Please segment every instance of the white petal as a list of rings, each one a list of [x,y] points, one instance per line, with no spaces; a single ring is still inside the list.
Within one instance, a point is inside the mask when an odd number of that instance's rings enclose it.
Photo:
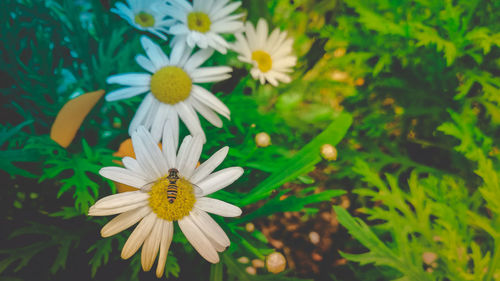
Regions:
[[[239,53],[246,57],[251,58],[251,51],[249,48],[248,43],[244,37],[241,33],[236,33],[235,36],[237,40],[234,46],[234,49]],[[238,58],[238,59],[242,60],[239,58]]]
[[[214,76],[218,76],[222,74],[227,74],[231,72],[232,72],[232,68],[227,66],[218,66],[214,67],[203,67],[197,68],[190,72],[190,76],[195,80],[198,78],[209,77]]]
[[[216,250],[213,247],[211,242],[207,239],[203,233],[196,225],[193,221],[189,215],[178,221],[179,226],[187,239],[203,258],[212,263],[216,263],[219,262],[219,257]]]
[[[183,140],[178,151],[177,156],[177,161],[174,167],[179,168],[181,162],[185,161],[186,152],[187,152],[190,146],[190,144],[193,138],[190,134],[183,139]],[[183,172],[184,171],[180,170],[180,173],[184,176]]]
[[[241,3],[239,0],[238,2],[234,2],[228,5],[216,12],[216,13],[211,19],[212,22],[214,22],[221,18],[225,17],[226,16],[236,10],[241,4]]]
[[[284,83],[289,83],[291,80],[290,76],[279,72],[273,71],[271,69],[270,74],[271,76],[272,74],[274,78]]]
[[[236,15],[226,18],[211,25],[210,29],[214,32],[217,33],[233,33],[235,32],[243,29],[243,24],[241,21],[237,21],[231,20],[235,18],[239,18],[243,15],[240,14]]]
[[[147,201],[150,197],[148,193],[146,193],[139,191],[133,191],[129,192],[119,193],[107,196],[97,201],[91,208],[96,209],[112,209],[119,208],[130,205],[134,205],[140,202]]]
[[[160,250],[156,272],[156,275],[159,279],[163,276],[165,265],[168,254],[169,247],[170,247],[173,236],[173,228],[174,230],[173,224],[171,221],[161,220],[162,226],[162,230],[160,246]]]
[[[220,128],[222,127],[223,123],[222,121],[216,113],[208,106],[202,103],[195,98],[191,96],[189,101],[195,110],[214,126]]]
[[[215,1],[215,2],[211,7],[210,14],[213,14],[220,10],[220,9],[226,5],[229,0],[217,0],[219,1]]]
[[[150,39],[146,36],[142,36],[140,40],[143,47],[147,55],[155,67],[156,71],[157,70],[169,64],[169,61],[167,57],[163,52],[159,45],[156,44]]]
[[[136,159],[126,156],[121,160],[125,168],[133,172],[141,177],[145,179],[146,183],[147,182],[154,180],[154,178],[151,178],[143,169],[139,164]]]
[[[151,33],[155,35],[161,39],[166,41],[167,39],[167,37],[165,35],[158,31],[158,28],[154,27],[150,28],[147,28],[147,30]]]
[[[193,208],[189,215],[200,229],[202,230],[205,235],[224,247],[228,247],[230,245],[230,241],[228,237],[221,227],[213,220],[213,218],[204,211],[199,209]]]
[[[132,135],[137,129],[140,125],[143,125],[145,120],[147,116],[152,110],[154,104],[158,102],[159,101],[156,101],[152,94],[153,93],[148,93],[141,103],[134,116],[132,119],[131,123],[129,126],[129,135]]]
[[[197,52],[192,55],[188,60],[185,65],[184,69],[189,73],[193,70],[197,68],[202,64],[209,58],[211,57],[214,52],[214,50],[210,48],[206,49],[204,49]]]
[[[230,118],[230,111],[228,107],[210,92],[202,87],[201,87],[197,85],[193,85],[192,90],[192,95],[199,101],[208,106],[220,114],[228,119]]]
[[[174,65],[179,66],[179,64],[178,64],[185,51],[190,51],[187,47],[185,43],[186,42],[180,42],[176,43],[173,47],[172,51],[170,55],[170,61],[171,65]]]
[[[104,177],[117,182],[135,187],[140,188],[147,183],[147,179],[134,172],[124,168],[120,167],[105,167],[99,170],[99,174]]]
[[[150,72],[153,73],[156,71],[155,67],[151,61],[146,56],[142,55],[137,55],[135,58],[136,61],[141,67]]]
[[[126,229],[135,224],[151,212],[150,206],[145,206],[143,207],[125,212],[115,217],[104,226],[101,230],[101,237],[109,237],[118,233]]]
[[[171,106],[167,104],[161,103],[160,102],[154,118],[151,129],[151,134],[155,142],[160,142],[160,140],[162,136],[164,126],[169,112],[171,108]]]
[[[204,49],[208,47],[208,41],[205,35],[195,31],[192,31],[192,35],[197,43],[197,45],[201,48],[199,49]]]
[[[162,177],[167,171],[166,161],[157,143],[155,143],[152,137],[148,131],[141,125],[136,132],[131,136],[134,150],[136,158],[140,165],[146,169],[150,169],[154,174],[156,178]]]
[[[287,32],[285,31],[283,32],[281,32],[276,40],[275,44],[274,45],[270,51],[270,54],[275,54],[276,52],[277,51],[282,48],[283,43],[285,40],[287,36]]]
[[[123,85],[134,86],[149,86],[150,82],[151,76],[150,74],[142,73],[128,73],[124,74],[121,74],[109,76],[106,81],[109,85],[114,83]]]
[[[116,9],[114,8],[111,9],[111,11],[120,15],[120,12],[124,14],[123,15],[129,18],[132,18],[133,16],[132,10],[124,4],[119,2],[118,1],[115,5]]]
[[[141,201],[137,203],[129,205],[111,209],[105,208],[95,208],[92,206],[89,210],[88,215],[93,216],[105,216],[118,214],[126,212],[132,210],[134,210],[147,205],[148,201],[146,199],[145,201]],[[125,192],[128,193],[130,192]]]
[[[293,42],[293,39],[289,38],[290,39],[287,39],[279,49],[275,50],[271,53],[270,53],[272,57],[278,58],[291,54],[292,51],[291,46]]]
[[[190,33],[189,33],[185,36],[183,37],[186,39],[184,39],[187,44],[189,47],[194,48],[196,46],[196,42],[193,36],[192,35],[191,31]],[[179,36],[178,34],[177,36]]]
[[[228,146],[225,146],[212,155],[209,159],[204,162],[198,167],[195,170],[193,175],[190,179],[191,183],[197,184],[202,180],[204,179],[218,167],[223,161],[227,155],[229,148]]]
[[[271,33],[268,38],[266,44],[266,51],[269,52],[270,52],[275,45],[280,35],[280,31],[279,28],[275,28]]]
[[[175,107],[180,117],[193,136],[197,135],[201,135],[203,138],[204,142],[206,141],[204,132],[201,126],[199,119],[191,105],[187,104],[183,101],[176,104]]]
[[[190,141],[189,145],[182,155],[180,150],[178,156],[178,167],[184,177],[190,179],[196,166],[202,151],[203,144],[203,140],[201,136],[196,136]]]
[[[179,120],[177,113],[172,107],[167,117],[167,121],[166,122],[163,130],[162,147],[162,152],[167,162],[168,169],[176,167],[177,162],[177,157],[176,156],[178,144],[179,134]]]
[[[220,200],[207,197],[201,197],[203,198],[198,198],[195,204],[195,207],[210,213],[225,217],[236,217],[241,215],[242,211],[239,207]]]
[[[173,6],[169,6],[166,15],[167,15],[178,21],[185,23],[186,21],[186,12],[184,9]]]
[[[251,22],[247,21],[245,25],[245,33],[248,40],[248,42],[250,50],[256,50],[262,48],[262,46],[260,46],[256,45],[257,37],[255,30]]]
[[[193,82],[198,83],[210,83],[217,82],[229,79],[232,76],[229,74],[221,74],[223,75],[211,76],[203,77],[193,78]]]
[[[203,180],[196,184],[203,190],[205,196],[212,193],[224,188],[231,184],[239,178],[243,173],[243,169],[240,167],[231,167],[219,171],[208,176]]]
[[[267,73],[266,74],[266,80],[270,82],[270,84],[276,87],[278,86],[278,81],[274,78],[273,74],[272,76],[269,72]]]
[[[268,32],[268,27],[267,23],[263,18],[259,19],[256,30],[256,34],[257,36],[256,41],[257,39],[256,45],[259,46],[264,46],[265,43],[267,38]]]
[[[158,109],[162,103],[155,98],[153,98],[153,101],[149,112],[147,113],[145,117],[142,125],[147,129],[145,130],[150,130],[154,121],[154,118]],[[150,91],[151,95],[153,94]]]
[[[278,60],[274,60],[272,68],[276,70],[277,69],[282,68],[293,67],[296,63],[296,57],[292,56],[288,56]]]
[[[156,217],[151,233],[147,237],[142,248],[141,257],[141,261],[142,267],[144,271],[149,271],[152,267],[156,258],[160,246],[162,231],[163,224],[162,223],[163,220],[157,217]]]
[[[127,259],[131,257],[140,247],[144,241],[149,235],[157,219],[157,215],[153,212],[151,213],[141,220],[141,221],[131,234],[124,246],[122,250],[121,256],[123,259]]]
[[[211,39],[218,45],[216,46],[211,46],[223,54],[226,54],[226,49],[229,48],[229,45],[225,39],[219,35],[215,33],[211,33],[213,34],[210,34]]]
[[[189,32],[189,29],[183,24],[178,24],[171,27],[170,26],[169,33],[170,33],[174,35],[185,34]]]
[[[123,88],[109,92],[105,97],[105,100],[109,102],[124,99],[130,98],[141,94],[145,92],[149,91],[149,86],[138,86],[136,87],[129,87]]]

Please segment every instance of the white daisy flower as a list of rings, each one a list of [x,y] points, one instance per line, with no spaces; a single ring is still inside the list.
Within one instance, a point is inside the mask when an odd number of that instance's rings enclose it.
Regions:
[[[168,27],[175,23],[175,20],[169,19],[164,19],[168,8],[162,0],[126,0],[128,6],[121,2],[117,2],[114,8],[111,9],[111,12],[115,13],[127,21],[137,29],[150,32],[165,40],[167,39],[164,33],[167,33]]]
[[[250,72],[254,79],[259,79],[262,85],[267,81],[274,86],[278,86],[278,81],[285,83],[291,82],[291,77],[285,73],[291,72],[296,63],[296,57],[292,53],[292,49],[293,39],[287,37],[287,31],[281,32],[278,28],[274,29],[268,38],[268,23],[263,19],[259,19],[256,29],[250,22],[246,22],[245,29],[245,36],[240,33],[235,35],[237,40],[232,46],[232,49],[240,54],[239,60],[254,65]]]
[[[150,73],[131,73],[114,75],[107,78],[107,83],[117,83],[127,87],[107,93],[106,101],[114,101],[129,98],[143,93],[147,93],[131,122],[129,129],[130,136],[141,124],[150,130],[155,141],[159,141],[165,123],[167,119],[177,120],[174,124],[178,128],[178,117],[182,120],[193,136],[200,134],[205,141],[205,135],[196,112],[200,113],[204,117],[212,124],[217,127],[222,127],[222,121],[215,112],[229,119],[230,111],[222,102],[209,91],[195,83],[202,83],[222,81],[230,77],[231,68],[226,66],[200,67],[213,53],[212,49],[201,50],[191,55],[192,48],[187,48],[185,44],[175,44],[168,59],[159,46],[151,41],[148,37],[142,36],[141,43],[148,56],[140,55],[136,56],[136,62]]]
[[[228,152],[228,147],[223,147],[197,168],[196,166],[202,150],[203,142],[200,137],[186,136],[177,152],[178,133],[169,128],[165,130],[161,150],[148,131],[142,126],[131,136],[136,158],[125,157],[122,161],[125,167],[105,167],[100,170],[101,176],[136,188],[138,190],[111,195],[98,200],[89,210],[89,216],[105,216],[119,214],[105,225],[100,232],[103,237],[108,237],[116,234],[139,222],[123,247],[121,254],[122,259],[129,259],[142,245],[141,262],[144,271],[150,271],[159,252],[156,274],[160,278],[163,274],[168,251],[172,240],[174,227],[173,222],[176,221],[187,239],[203,258],[212,263],[220,262],[218,252],[224,251],[230,244],[230,240],[221,227],[211,218],[210,213],[226,217],[236,217],[242,213],[240,207],[206,196],[231,184],[243,174],[243,169],[239,167],[227,168],[213,173],[214,169],[223,161]]]
[[[186,44],[193,48],[197,46],[202,49],[209,47],[213,48],[222,54],[226,54],[229,45],[226,41],[220,34],[227,33],[234,33],[240,31],[243,27],[243,23],[239,20],[244,14],[239,14],[229,15],[233,12],[242,4],[239,1],[231,3],[227,0],[194,0],[192,6],[187,0],[170,0],[166,3],[171,5],[166,14],[179,22],[170,27],[169,33],[175,35],[172,44],[180,41],[188,43]]]

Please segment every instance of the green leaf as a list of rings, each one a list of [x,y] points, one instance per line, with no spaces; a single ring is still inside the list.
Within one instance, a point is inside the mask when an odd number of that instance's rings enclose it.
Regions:
[[[0,169],[6,172],[10,175],[19,175],[24,177],[33,178],[37,177],[37,176],[29,172],[14,165],[13,162],[33,162],[39,159],[38,154],[34,150],[25,148],[23,149],[9,149],[0,151],[0,159],[3,159],[0,162]],[[2,126],[0,133],[0,147],[7,141],[15,135],[20,132],[22,128],[32,123],[32,120],[27,120],[16,126],[12,128],[8,129]]]
[[[281,200],[281,196],[285,194],[287,191],[282,192],[267,202],[261,207],[255,211],[246,215],[239,219],[234,222],[238,224],[255,220],[257,218],[270,215],[274,213],[292,211],[300,211],[304,209],[306,205],[317,203],[330,200],[334,197],[342,195],[346,193],[344,190],[329,190],[307,196],[302,197],[298,197],[294,195],[291,195]]]
[[[223,263],[219,262],[220,263],[213,264],[211,265],[210,270],[210,276],[209,281],[223,281]]]
[[[2,130],[0,132],[0,146],[1,146],[10,138],[19,132],[24,127],[34,122],[32,121],[34,120],[27,120],[10,129],[2,128]]]
[[[91,265],[91,276],[94,277],[99,267],[103,265],[107,264],[108,260],[109,260],[109,256],[112,251],[112,243],[113,239],[99,239],[98,241],[89,248],[88,247],[87,253],[89,253],[93,251],[95,252],[89,262],[89,265]]]
[[[168,256],[166,261],[165,270],[165,275],[167,279],[170,275],[171,275],[177,278],[179,277],[180,270],[181,270],[176,257],[174,256],[172,251],[169,251]]]
[[[87,213],[88,209],[95,201],[99,193],[99,185],[90,177],[93,173],[99,179],[98,172],[104,165],[112,165],[112,151],[107,149],[97,148],[93,149],[83,140],[83,152],[78,154],[70,155],[63,153],[57,156],[51,155],[45,163],[44,175],[39,179],[42,181],[51,178],[57,178],[61,173],[70,171],[71,176],[59,180],[62,184],[57,195],[59,197],[70,190],[74,188],[75,207],[83,214]]]
[[[350,234],[362,244],[369,249],[369,252],[362,254],[355,254],[340,253],[345,257],[350,260],[364,264],[373,263],[377,265],[384,265],[394,267],[404,274],[407,280],[420,281],[433,280],[430,276],[424,272],[421,268],[417,268],[408,261],[403,259],[386,246],[370,229],[362,220],[353,218],[346,210],[338,206],[334,206],[339,222],[348,230]],[[401,281],[405,279],[397,279]]]
[[[320,149],[323,144],[337,145],[344,136],[352,123],[352,118],[350,114],[346,113],[342,113],[321,133],[285,163],[280,166],[275,173],[273,173],[258,185],[257,187],[253,188],[251,193],[240,201],[240,206],[244,206],[255,202],[264,198],[268,197],[273,190],[278,188],[285,183],[290,181],[303,174],[313,169],[316,164],[322,160],[320,153]]]
[[[60,217],[64,219],[70,219],[82,215],[80,211],[74,207],[62,207],[62,210],[57,212],[52,213],[48,216],[55,217]]]
[[[1,273],[12,264],[17,263],[17,265],[14,269],[15,272],[26,266],[34,256],[47,249],[53,247],[57,247],[57,254],[50,268],[50,272],[54,274],[60,269],[64,269],[65,268],[68,255],[70,248],[76,247],[79,243],[80,237],[77,235],[59,227],[31,222],[29,226],[18,229],[11,233],[10,238],[16,237],[22,235],[33,235],[44,236],[49,239],[42,239],[32,244],[26,246],[9,249],[1,249],[0,254],[8,256],[0,261],[0,273]]]

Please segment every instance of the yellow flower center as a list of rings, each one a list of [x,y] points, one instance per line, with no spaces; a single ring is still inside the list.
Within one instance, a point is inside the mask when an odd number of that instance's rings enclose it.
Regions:
[[[173,186],[169,189],[170,184],[168,179],[165,177],[157,181],[152,187],[150,193],[149,204],[152,210],[161,218],[170,221],[179,220],[190,213],[196,200],[195,197],[192,184],[183,178],[176,181],[176,187],[174,194],[175,198],[171,204]],[[170,198],[167,197],[167,189],[170,194]]]
[[[136,14],[134,20],[137,24],[145,28],[154,26],[155,22],[155,21],[154,17],[150,14],[145,12],[140,12]]]
[[[189,95],[191,91],[192,84],[192,80],[186,72],[180,68],[175,66],[167,66],[162,68],[152,75],[150,85],[152,94],[161,102],[171,104],[175,104],[186,99]]]
[[[268,71],[272,68],[272,60],[270,56],[267,52],[261,50],[257,50],[253,52],[252,53],[252,57],[250,58],[256,62],[258,67],[260,71],[264,73]]]
[[[192,12],[187,15],[187,19],[188,27],[191,30],[197,31],[203,33],[204,33],[210,30],[211,23],[210,19],[207,14],[206,14],[202,12]]]

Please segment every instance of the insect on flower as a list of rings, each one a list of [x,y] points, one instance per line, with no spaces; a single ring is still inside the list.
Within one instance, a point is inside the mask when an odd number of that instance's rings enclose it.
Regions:
[[[179,174],[179,172],[176,168],[172,168],[168,170],[168,174],[164,179],[168,180],[167,195],[168,201],[171,205],[176,200],[177,196],[178,186],[177,181],[181,178]],[[159,180],[157,180],[148,183],[141,188],[141,191],[147,192],[151,191],[151,187],[155,184],[159,182]],[[193,185],[193,189],[196,196],[200,196],[204,193],[203,192],[200,187],[194,184],[191,185]]]

